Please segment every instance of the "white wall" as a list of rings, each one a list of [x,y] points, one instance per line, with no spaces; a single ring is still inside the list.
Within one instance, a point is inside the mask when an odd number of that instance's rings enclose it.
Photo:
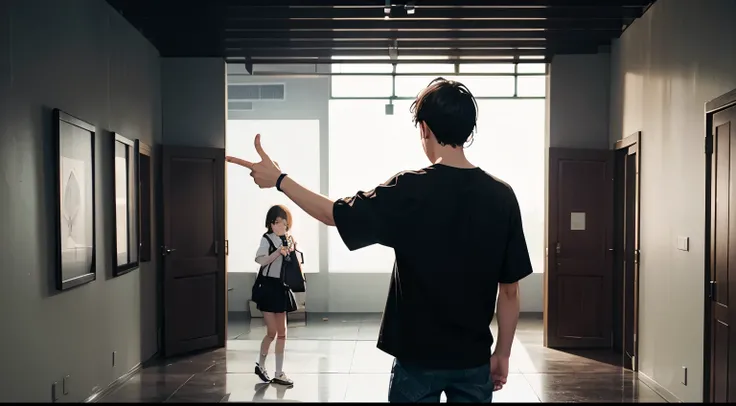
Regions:
[[[254,111],[229,113],[229,119],[315,119],[320,121],[322,168],[321,192],[329,195],[328,184],[329,91],[330,81],[329,76],[297,77],[254,77],[237,74],[244,72],[242,65],[228,65],[228,83],[286,83],[286,100],[282,102],[268,102],[254,103]],[[327,244],[321,244],[320,273],[307,275],[308,292],[306,301],[308,312],[383,312],[390,282],[390,269],[385,273],[329,273]],[[242,273],[228,272],[228,286],[234,289],[229,295],[229,311],[247,311],[247,301],[250,297],[251,287],[255,279],[255,273]],[[542,300],[543,273],[529,275],[521,284],[523,312],[541,312],[543,307]],[[326,227],[322,226],[321,233],[322,241],[326,241]],[[298,71],[314,71],[315,67],[303,66]],[[318,69],[330,68],[319,65]],[[261,70],[270,70],[262,66]]]
[[[688,402],[702,402],[703,355],[704,201],[705,180],[704,129],[704,103],[736,88],[736,0],[711,0],[695,2],[691,0],[660,0],[615,42],[612,55],[610,142],[637,131],[642,131],[641,146],[642,159],[640,308],[639,321],[640,370],[682,400]],[[677,251],[675,244],[678,236],[690,237],[690,252]],[[689,369],[688,386],[680,384],[683,365]]]

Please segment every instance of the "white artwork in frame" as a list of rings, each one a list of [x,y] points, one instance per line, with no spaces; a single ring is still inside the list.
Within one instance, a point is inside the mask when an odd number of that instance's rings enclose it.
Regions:
[[[117,133],[113,133],[114,137],[114,148],[111,168],[113,172],[115,226],[113,275],[117,277],[137,269],[139,265],[139,225],[140,221],[138,200],[139,192],[139,181],[136,167],[135,142]]]
[[[91,281],[96,278],[95,254],[96,246],[95,242],[94,151],[95,130],[92,125],[55,109],[58,160],[57,173],[58,224],[57,245],[57,290],[65,290]]]

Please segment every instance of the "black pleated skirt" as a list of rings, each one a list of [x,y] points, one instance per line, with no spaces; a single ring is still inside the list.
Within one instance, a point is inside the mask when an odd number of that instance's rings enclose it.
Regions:
[[[256,302],[257,307],[261,312],[282,313],[286,312],[288,313],[297,310],[296,302],[293,295],[279,278],[267,277],[262,277],[261,282],[261,287],[260,300]]]

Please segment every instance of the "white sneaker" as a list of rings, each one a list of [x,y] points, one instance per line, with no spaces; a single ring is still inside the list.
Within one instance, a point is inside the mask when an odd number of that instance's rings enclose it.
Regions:
[[[289,378],[282,372],[279,372],[271,381],[271,382],[277,384],[287,386],[292,386],[294,382]]]

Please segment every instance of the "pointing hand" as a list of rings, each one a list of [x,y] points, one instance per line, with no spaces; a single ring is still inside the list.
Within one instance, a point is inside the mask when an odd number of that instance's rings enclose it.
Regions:
[[[230,156],[226,156],[226,161],[232,163],[243,166],[251,170],[250,176],[253,178],[255,183],[261,188],[271,188],[275,186],[278,179],[281,174],[281,171],[277,163],[273,161],[263,149],[260,140],[260,134],[257,134],[254,141],[255,148],[261,158],[260,162],[254,163],[238,158]]]

